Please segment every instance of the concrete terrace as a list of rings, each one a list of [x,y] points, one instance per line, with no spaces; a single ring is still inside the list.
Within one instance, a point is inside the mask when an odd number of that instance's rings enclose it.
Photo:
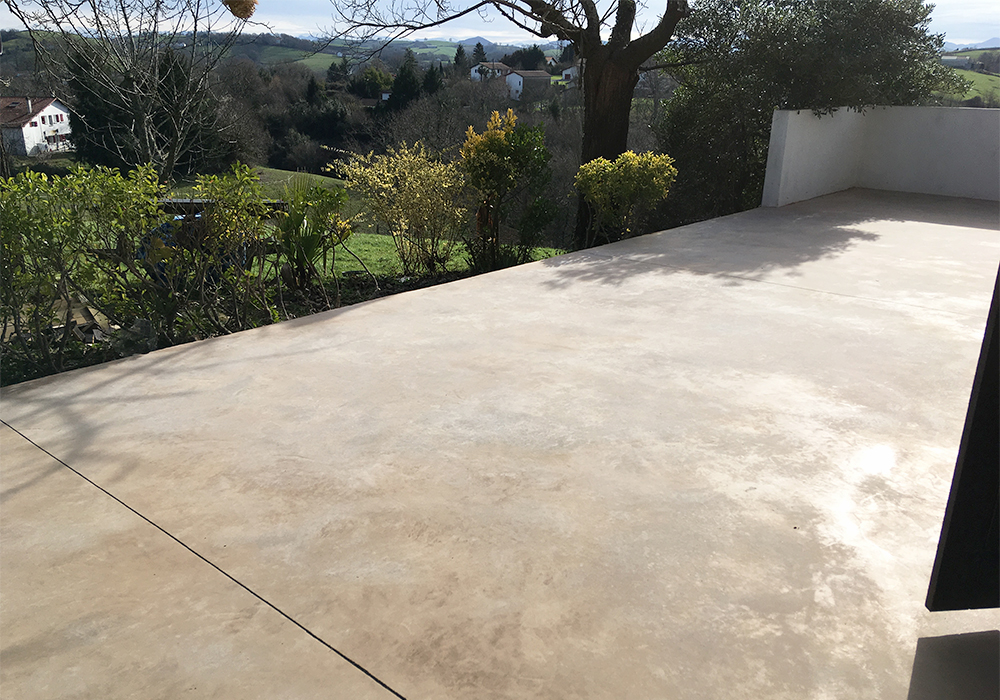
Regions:
[[[928,613],[923,606],[1000,253],[997,202],[854,189],[775,209],[761,209],[295,321],[14,386],[3,391],[0,695],[6,698],[446,698],[892,699],[940,697],[944,661],[915,653],[937,638],[1000,628],[998,610]],[[992,693],[989,663],[959,672],[966,682]]]

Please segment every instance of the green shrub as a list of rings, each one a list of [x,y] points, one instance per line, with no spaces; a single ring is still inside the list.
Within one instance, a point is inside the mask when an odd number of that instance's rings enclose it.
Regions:
[[[478,205],[476,215],[476,237],[466,241],[472,268],[477,271],[487,271],[528,261],[542,231],[554,217],[554,209],[550,203],[536,195],[548,182],[550,175],[548,165],[550,155],[544,144],[543,128],[517,126],[514,112],[508,108],[505,117],[494,111],[483,133],[478,135],[470,125],[461,151],[461,163],[469,184],[478,192]],[[517,204],[520,210],[517,220],[517,243],[501,243],[501,227]]]
[[[151,166],[134,170],[127,179],[107,168],[75,169],[68,177],[50,177],[30,171],[0,182],[0,265],[0,313],[4,325],[1,346],[4,384],[106,359],[111,348],[83,344],[75,317],[91,307],[101,312],[105,320],[102,335],[110,335],[111,326],[121,329],[138,317],[144,301],[136,290],[148,277],[133,254],[134,242],[166,220],[156,205],[161,190]],[[129,263],[123,267],[115,263],[118,259]]]
[[[268,324],[293,315],[282,302],[281,266],[290,268],[296,293],[317,280],[319,258],[349,235],[349,226],[334,215],[344,201],[343,193],[319,193],[309,190],[291,203],[277,241],[270,237],[273,229],[257,175],[247,166],[237,165],[227,175],[199,177],[195,194],[207,200],[203,213],[175,217],[163,213],[161,199],[164,193],[151,166],[135,169],[127,177],[110,168],[77,168],[64,178],[28,172],[0,182],[0,315],[3,324],[0,351],[4,384],[151,349]],[[316,303],[306,299],[306,313],[315,310]]]

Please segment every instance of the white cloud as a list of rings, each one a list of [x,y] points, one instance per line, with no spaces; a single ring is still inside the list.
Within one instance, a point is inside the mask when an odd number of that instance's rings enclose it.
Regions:
[[[957,43],[973,43],[1000,36],[1000,4],[993,0],[936,0],[931,23],[932,31],[945,34],[947,40]],[[267,27],[250,25],[247,31],[256,32],[271,31],[301,36],[320,36],[333,27],[333,5],[327,0],[260,0],[254,19]],[[487,22],[475,14],[422,33],[427,38],[463,39],[479,35],[496,42],[529,43],[538,40],[499,17]],[[655,22],[663,8],[651,4],[651,9],[640,12],[639,22],[648,27]],[[20,24],[5,6],[0,6],[0,28],[20,28]]]

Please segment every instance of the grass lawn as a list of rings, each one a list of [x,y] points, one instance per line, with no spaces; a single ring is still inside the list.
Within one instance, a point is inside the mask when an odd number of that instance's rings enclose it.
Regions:
[[[378,277],[390,277],[402,275],[402,268],[400,264],[392,237],[387,235],[381,235],[370,233],[355,233],[347,240],[346,247],[364,262],[370,272]],[[364,267],[350,254],[338,247],[335,265],[335,272],[339,275],[346,275],[350,276],[364,273]]]
[[[348,239],[346,247],[361,259],[372,273],[379,278],[401,276],[403,272],[396,251],[395,245],[390,235],[356,232]],[[338,247],[335,270],[338,275],[353,276],[364,273],[364,267],[350,254]],[[461,242],[456,242],[452,252],[452,257],[448,265],[448,272],[466,272],[469,268],[465,245]],[[534,249],[532,259],[537,261],[566,253],[563,249],[541,247]]]
[[[343,186],[343,181],[333,178],[306,173],[300,173],[256,166],[255,170],[259,174],[266,198],[273,199],[280,199],[284,196],[285,188],[293,178],[304,178],[312,185],[324,187]],[[179,197],[191,197],[195,195],[195,179],[180,179],[169,191],[170,196]]]
[[[415,54],[424,59],[432,58],[444,61],[452,61],[457,48],[457,44],[450,42],[437,40],[428,40],[417,42],[411,47]]]
[[[29,169],[37,172],[41,172],[51,176],[61,176],[69,174],[70,169],[78,164],[71,153],[61,153],[53,155],[46,155],[39,157],[33,157],[11,156],[12,170],[15,175]]]

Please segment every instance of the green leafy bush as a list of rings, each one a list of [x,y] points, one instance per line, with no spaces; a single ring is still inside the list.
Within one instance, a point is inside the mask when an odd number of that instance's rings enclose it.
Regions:
[[[479,134],[470,126],[461,149],[461,164],[469,183],[479,194],[476,216],[476,237],[466,241],[472,269],[486,271],[528,261],[540,233],[554,217],[554,209],[551,204],[537,195],[547,185],[550,175],[548,164],[550,155],[545,146],[543,128],[517,126],[514,112],[509,108],[504,116],[494,111],[483,133]],[[501,242],[501,226],[510,216],[516,205],[519,209],[517,242],[505,244]]]
[[[169,345],[250,328],[330,306],[320,277],[333,262],[333,248],[350,236],[350,224],[337,215],[346,198],[342,190],[292,189],[287,212],[277,214],[277,228],[271,221],[276,215],[263,199],[259,177],[247,166],[237,165],[225,176],[199,176],[194,193],[205,202],[190,202],[184,215],[173,216],[163,212],[163,190],[151,165],[139,168],[124,176],[111,168],[77,168],[64,178],[28,172],[0,182],[0,362],[5,384]],[[284,288],[295,293],[297,306],[283,296]],[[310,298],[305,291],[319,289]]]
[[[931,102],[935,92],[964,94],[966,85],[951,68],[940,64],[944,36],[930,33],[931,4],[909,0],[747,0],[737,3],[726,0],[700,0],[697,10],[680,22],[676,39],[655,60],[673,67],[667,70],[679,86],[666,102],[662,118],[652,123],[661,151],[672,154],[681,173],[662,212],[663,224],[673,226],[759,207],[765,178],[772,115],[775,109],[806,109],[825,114],[843,106],[858,110],[875,105],[910,105]]]
[[[102,361],[112,352],[111,347],[85,345],[78,327],[93,307],[103,318],[103,335],[109,335],[112,327],[125,328],[151,307],[149,278],[134,254],[135,242],[166,220],[156,205],[161,189],[152,167],[138,168],[126,178],[107,168],[75,169],[69,177],[50,177],[29,171],[0,182],[0,314],[3,324],[1,348],[4,384],[64,370],[70,366]]]

